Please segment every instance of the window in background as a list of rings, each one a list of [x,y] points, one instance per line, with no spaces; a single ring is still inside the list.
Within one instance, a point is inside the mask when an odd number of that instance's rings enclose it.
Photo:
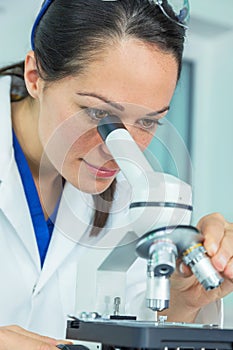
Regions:
[[[192,180],[191,149],[192,139],[192,104],[193,88],[194,66],[192,62],[188,61],[184,61],[180,79],[171,103],[171,107],[169,112],[164,120],[162,120],[163,125],[158,127],[157,131],[145,153],[146,156],[150,161],[153,167],[157,171],[162,171],[174,175],[191,184]]]

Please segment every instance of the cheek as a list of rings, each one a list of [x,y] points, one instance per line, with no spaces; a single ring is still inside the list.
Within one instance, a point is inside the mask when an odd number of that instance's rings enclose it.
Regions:
[[[77,138],[74,138],[74,141],[71,146],[69,150],[70,157],[75,156],[81,158],[83,158],[89,154],[95,152],[97,148],[100,144],[102,142],[96,128],[89,130],[81,133]]]
[[[48,127],[46,129],[46,122],[41,123],[41,133],[40,135],[42,144],[43,144],[44,151],[51,162],[60,173],[65,165],[71,164],[79,158],[83,158],[87,153],[92,152],[101,141],[98,137],[96,128],[92,128],[87,131],[86,125],[81,121],[79,117],[71,117],[66,119],[61,122],[59,115],[57,119],[55,115],[51,117]]]
[[[61,113],[55,109],[51,111],[49,110],[44,110],[46,109],[42,110],[41,111],[39,118],[39,135],[41,142],[44,147],[50,143],[52,142],[52,143],[56,140],[58,141],[62,136],[62,134],[64,134],[65,138],[68,133],[69,126],[69,122],[66,122],[65,118],[63,117],[62,119]]]
[[[127,128],[134,140],[138,145],[142,151],[148,146],[152,139],[154,135],[155,129],[153,133],[148,131],[146,131],[137,127],[127,127]]]
[[[56,137],[56,134],[61,135],[62,133],[69,134],[70,130],[78,129],[77,121],[75,117],[77,114],[77,107],[72,105],[72,103],[68,103],[64,95],[52,90],[48,90],[41,98],[40,103],[39,126],[40,137],[42,144],[47,144],[51,138]]]

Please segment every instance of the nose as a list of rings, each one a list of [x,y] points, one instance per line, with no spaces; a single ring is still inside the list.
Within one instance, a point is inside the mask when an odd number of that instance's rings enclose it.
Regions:
[[[125,124],[125,126],[132,137],[142,151],[148,146],[151,140],[152,136],[146,131],[134,126],[127,124]],[[99,147],[100,151],[104,157],[111,157],[111,153],[98,133],[98,139]],[[119,147],[121,147],[121,146],[119,142]]]
[[[97,131],[97,139],[98,139],[97,141],[98,147],[100,151],[101,154],[106,158],[110,158],[110,157],[112,158],[111,154],[109,150],[105,144],[101,137],[98,133]]]
[[[102,141],[99,146],[100,149],[103,154],[109,157],[111,154],[104,142]]]

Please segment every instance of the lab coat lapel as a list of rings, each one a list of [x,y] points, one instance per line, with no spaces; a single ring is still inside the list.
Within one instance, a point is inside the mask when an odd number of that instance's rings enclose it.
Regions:
[[[42,271],[41,275],[34,293],[38,293],[53,274],[59,267],[69,256],[73,249],[77,248],[78,246],[82,246],[83,238],[87,235],[90,228],[89,222],[91,221],[93,210],[91,205],[89,206],[86,201],[92,201],[91,196],[81,192],[68,183],[66,183],[62,196],[58,211],[53,233]]]
[[[31,219],[29,210],[21,181],[21,179],[12,153],[12,157],[8,165],[8,169],[5,173],[5,176],[1,183],[0,188],[0,208],[9,221],[9,222],[14,228],[18,236],[28,253],[31,259],[35,265],[38,271],[40,270],[40,260],[39,256],[33,227]],[[17,207],[17,211],[14,209]],[[16,201],[17,206],[15,204]]]
[[[10,77],[4,77],[0,79],[0,107],[1,105],[0,112],[0,151],[0,183],[1,183],[9,166],[10,161],[12,156],[12,132],[11,117],[10,94],[9,89],[10,91],[10,84],[11,80]]]
[[[2,77],[0,80],[0,104],[1,108],[0,113],[0,142],[1,146],[0,159],[0,208],[9,221],[9,222],[14,228],[20,240],[21,240],[31,259],[34,263],[38,271],[40,270],[40,261],[38,251],[31,219],[20,176],[18,171],[13,152],[12,139],[11,109],[10,102],[10,93],[11,77]],[[17,211],[13,209],[17,207]]]
[[[65,313],[69,310],[78,310],[74,303],[76,299],[81,298],[83,302],[87,300],[90,292],[86,290],[86,286],[97,288],[93,285],[98,268],[110,253],[115,246],[123,239],[131,227],[128,218],[128,209],[118,212],[117,208],[112,207],[114,212],[116,209],[116,215],[110,216],[107,224],[98,237],[90,237],[89,233],[91,228],[90,222],[92,222],[93,214],[93,205],[92,196],[81,192],[67,182],[64,189],[52,238],[39,281],[35,290],[35,295],[39,292],[57,270],[61,291],[61,297],[63,301],[63,306],[66,306]],[[64,290],[68,286],[70,286],[69,294],[70,300],[67,300],[67,295]],[[76,288],[76,280],[79,285],[77,292]],[[125,240],[124,244],[131,242],[131,235],[129,242]],[[91,301],[95,300],[91,294]],[[81,303],[82,307],[85,304]]]

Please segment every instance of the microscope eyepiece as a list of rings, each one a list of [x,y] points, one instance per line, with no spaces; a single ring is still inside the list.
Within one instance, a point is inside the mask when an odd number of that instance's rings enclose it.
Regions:
[[[97,129],[104,142],[105,141],[108,135],[113,131],[117,129],[126,129],[124,125],[119,117],[115,115],[110,115],[106,117],[100,120],[100,121],[98,124]]]

